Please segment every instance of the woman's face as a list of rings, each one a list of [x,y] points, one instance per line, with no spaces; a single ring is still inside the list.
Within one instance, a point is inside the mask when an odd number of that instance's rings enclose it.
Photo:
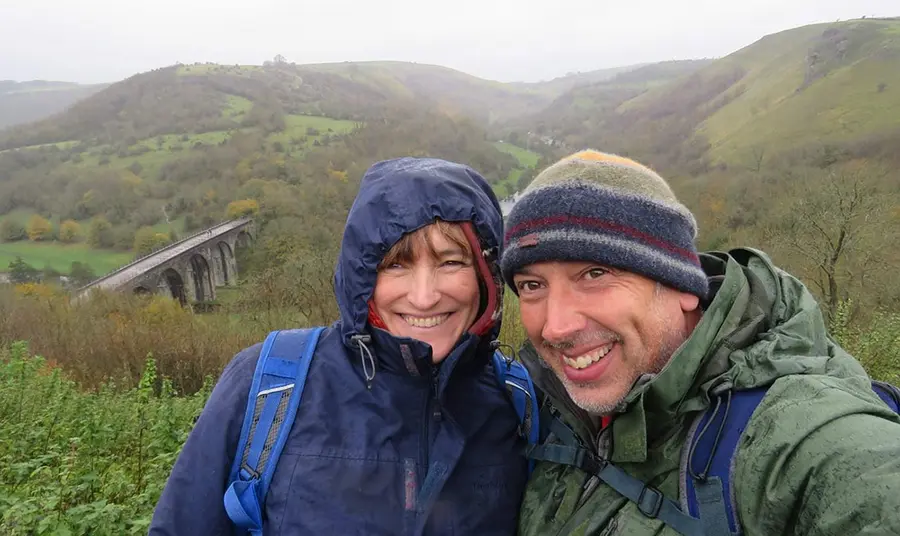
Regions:
[[[444,223],[430,225],[406,237],[387,253],[378,272],[372,303],[390,333],[396,336],[414,338],[432,346],[434,363],[439,363],[447,356],[460,338],[475,320],[479,307],[479,286],[471,251],[459,226]],[[398,245],[403,251],[397,255]]]

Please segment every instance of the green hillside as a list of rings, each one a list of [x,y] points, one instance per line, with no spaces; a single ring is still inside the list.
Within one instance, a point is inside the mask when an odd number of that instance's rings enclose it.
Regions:
[[[0,80],[0,130],[10,126],[39,120],[63,111],[74,103],[87,97],[105,88],[106,84],[83,85],[64,82],[37,81],[25,82],[4,81]]]
[[[707,192],[717,188],[722,198],[747,200],[746,193],[733,187],[739,176],[730,170],[755,170],[777,162],[780,175],[768,179],[771,185],[802,167],[861,159],[900,162],[900,20],[860,20],[807,26],[768,36],[721,59],[665,62],[572,74],[542,83],[499,83],[438,66],[386,61],[297,65],[280,61],[257,65],[179,64],[135,75],[81,100],[62,113],[0,132],[0,216],[18,209],[35,211],[57,223],[70,218],[86,226],[101,216],[113,227],[102,247],[126,252],[139,228],[171,229],[166,220],[177,221],[176,235],[227,218],[229,202],[256,200],[259,221],[303,241],[329,245],[338,233],[362,172],[375,160],[403,155],[430,155],[466,162],[483,173],[501,198],[521,190],[544,165],[568,151],[590,146],[635,157],[666,173],[681,188],[696,188],[697,202],[718,208]],[[751,215],[734,219],[734,227],[768,217],[745,208]]]
[[[18,255],[38,266],[81,259],[88,230],[99,218],[110,228],[94,238],[99,273],[110,264],[99,259],[103,251],[132,252],[137,232],[146,226],[164,234],[189,232],[235,215],[228,206],[232,201],[253,200],[238,210],[253,210],[262,226],[288,234],[295,243],[329,244],[336,238],[364,169],[380,159],[409,155],[428,155],[466,162],[480,170],[497,187],[521,166],[515,156],[496,148],[487,131],[464,110],[471,103],[485,104],[487,98],[445,103],[436,88],[458,83],[486,95],[506,89],[448,69],[377,63],[360,65],[300,66],[273,63],[262,66],[178,65],[132,76],[76,104],[62,114],[0,132],[0,217],[37,213],[53,222],[55,231],[63,219],[79,221],[84,232],[77,247],[48,242],[11,244],[3,255]],[[431,100],[418,96],[433,92]],[[177,229],[165,222],[178,222]]]
[[[318,72],[334,74],[382,93],[389,93],[429,103],[448,113],[462,114],[487,124],[511,119],[532,113],[549,105],[553,99],[575,87],[607,80],[621,73],[628,72],[640,66],[627,66],[570,74],[547,81],[532,83],[503,83],[483,79],[442,66],[394,61],[372,61],[306,65],[295,67],[300,72]]]
[[[698,131],[710,140],[712,161],[736,161],[751,147],[763,147],[773,152],[818,143],[847,143],[869,136],[893,133],[900,127],[900,20],[890,21],[867,20],[814,26],[770,36],[726,59],[731,64],[740,66],[747,73],[735,85],[746,88],[730,102],[708,118]]]
[[[547,81],[526,83],[522,82],[517,82],[509,85],[522,90],[546,94],[551,97],[556,97],[576,87],[607,81],[621,74],[633,71],[648,64],[637,64],[591,71],[570,73]]]
[[[613,127],[611,119],[616,117],[618,108],[633,99],[639,98],[656,88],[665,88],[672,82],[710,65],[708,60],[665,62],[643,66],[620,73],[610,78],[593,83],[577,86],[559,96],[547,107],[537,112],[508,121],[506,127],[520,133],[530,132],[539,136],[552,139],[565,147],[602,146],[598,134],[614,130],[619,137],[619,126]]]
[[[794,157],[821,151],[824,145],[857,154],[888,156],[900,134],[900,19],[868,19],[806,26],[767,36],[728,56],[691,69],[670,70],[671,76],[646,77],[644,86],[627,84],[628,77],[658,71],[663,63],[625,73],[609,81],[573,90],[563,95],[544,111],[528,119],[527,125],[571,147],[595,146],[639,156],[659,167],[695,174],[720,165],[742,165],[760,155]]]

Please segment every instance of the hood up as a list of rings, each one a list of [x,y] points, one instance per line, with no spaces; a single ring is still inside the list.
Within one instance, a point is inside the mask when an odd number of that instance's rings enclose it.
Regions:
[[[335,292],[341,316],[341,333],[344,343],[351,347],[351,337],[368,332],[368,302],[373,293],[377,275],[377,266],[387,252],[403,235],[430,224],[437,218],[450,222],[471,222],[476,238],[470,230],[466,233],[470,241],[478,240],[479,244],[472,244],[477,268],[482,280],[488,272],[491,278],[483,283],[498,289],[490,292],[494,302],[476,322],[481,335],[495,337],[499,331],[501,301],[499,296],[502,286],[496,263],[502,238],[502,217],[499,202],[485,179],[470,167],[438,159],[405,157],[375,163],[363,176],[358,194],[349,212],[343,236],[334,282]]]

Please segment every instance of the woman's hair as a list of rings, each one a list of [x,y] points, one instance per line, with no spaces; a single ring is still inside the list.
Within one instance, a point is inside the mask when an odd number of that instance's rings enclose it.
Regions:
[[[397,263],[401,264],[414,262],[418,252],[427,252],[433,259],[437,260],[438,256],[429,231],[433,228],[445,238],[463,251],[467,260],[471,260],[473,255],[472,248],[459,224],[447,222],[436,218],[433,224],[421,228],[413,232],[406,234],[390,248],[378,266],[379,270]]]

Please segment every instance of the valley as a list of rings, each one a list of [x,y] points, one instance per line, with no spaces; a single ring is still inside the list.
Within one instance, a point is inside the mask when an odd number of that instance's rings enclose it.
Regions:
[[[334,292],[334,266],[346,218],[365,170],[376,161],[403,156],[432,156],[468,164],[485,176],[506,210],[541,170],[571,152],[590,147],[637,159],[663,175],[698,220],[698,248],[716,252],[744,246],[759,248],[809,287],[821,305],[828,330],[876,378],[900,384],[900,291],[895,284],[900,258],[900,112],[900,18],[867,18],[804,26],[769,35],[721,57],[644,63],[570,74],[542,82],[497,82],[438,65],[393,61],[294,64],[279,57],[259,65],[200,63],[163,65],[105,85],[0,81],[0,417],[16,410],[17,419],[0,419],[0,435],[15,439],[0,446],[0,534],[145,534],[153,507],[181,445],[226,364],[239,350],[262,340],[272,329],[331,323],[338,315]],[[136,259],[224,221],[251,217],[257,233],[251,247],[234,252],[240,277],[215,290],[215,299],[175,301],[169,296],[104,291],[81,304],[72,299],[75,289]],[[501,342],[517,349],[526,338],[513,292],[505,292]]]

